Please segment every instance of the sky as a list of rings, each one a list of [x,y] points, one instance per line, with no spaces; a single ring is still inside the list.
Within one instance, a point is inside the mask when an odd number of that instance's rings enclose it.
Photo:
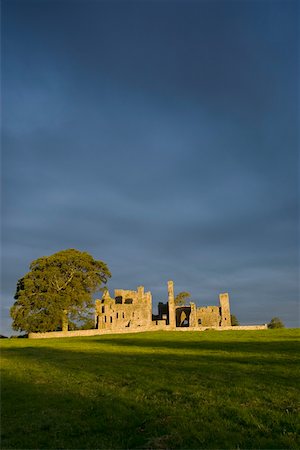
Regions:
[[[187,290],[198,305],[218,305],[219,292],[229,292],[232,312],[242,324],[261,324],[278,315],[288,327],[300,326],[299,290],[299,4],[294,0],[202,1],[163,1],[3,0],[2,5],[2,314],[1,334],[12,334],[9,310],[13,303],[17,280],[27,273],[32,260],[68,248],[90,252],[95,259],[106,261],[113,275],[108,285],[111,293],[115,288],[134,289],[140,284],[153,293],[153,304],[167,300],[167,280],[174,280],[176,293]]]

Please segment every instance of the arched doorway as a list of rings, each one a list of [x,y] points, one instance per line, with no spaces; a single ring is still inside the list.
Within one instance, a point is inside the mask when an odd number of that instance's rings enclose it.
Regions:
[[[177,307],[176,310],[176,327],[189,327],[190,325],[190,321],[191,307],[185,306],[181,307]]]

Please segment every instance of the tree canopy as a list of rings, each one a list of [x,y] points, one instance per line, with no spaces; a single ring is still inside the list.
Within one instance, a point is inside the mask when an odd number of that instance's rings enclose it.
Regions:
[[[283,323],[278,317],[273,317],[275,318],[272,318],[270,322],[268,324],[268,328],[272,329],[277,328],[284,328],[284,324]]]
[[[30,265],[30,271],[18,281],[15,296],[15,302],[11,309],[12,325],[13,329],[29,332],[39,332],[52,331],[65,327],[68,319],[77,321],[85,318],[87,312],[93,305],[93,294],[98,291],[111,275],[107,266],[104,262],[95,260],[89,253],[79,251],[75,249],[66,249],[49,256],[45,256],[33,261]]]
[[[181,292],[177,294],[174,300],[175,305],[178,306],[182,306],[186,304],[186,301],[189,297],[190,299],[191,294],[188,292]]]

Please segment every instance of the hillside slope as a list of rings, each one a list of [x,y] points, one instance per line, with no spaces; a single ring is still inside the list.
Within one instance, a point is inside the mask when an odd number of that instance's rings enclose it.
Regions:
[[[164,332],[101,336],[82,338],[42,340],[10,339],[1,341],[2,371],[2,448],[28,449],[59,448],[79,449],[84,448],[126,449],[137,448],[169,449],[174,448],[276,448],[293,449],[300,448],[300,441],[297,437],[297,426],[299,432],[299,351],[300,330],[239,331],[218,333],[211,331],[201,333],[193,332],[180,333]]]

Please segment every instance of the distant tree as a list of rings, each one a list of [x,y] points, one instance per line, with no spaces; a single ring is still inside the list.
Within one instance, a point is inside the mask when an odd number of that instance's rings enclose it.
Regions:
[[[68,321],[84,321],[93,305],[93,293],[99,290],[111,275],[107,266],[104,262],[95,260],[89,253],[71,249],[67,249],[48,256],[42,257],[32,262],[30,266],[30,271],[18,281],[15,297],[15,302],[11,309],[12,325],[13,329],[29,332],[40,332],[53,331],[59,329],[68,329]]]
[[[10,339],[27,338],[28,338],[28,334],[26,333],[27,334],[17,335],[12,335],[11,334]]]
[[[68,328],[70,331],[81,330],[94,329],[95,327],[94,308],[92,309],[94,310],[89,309],[87,310],[86,315],[79,320],[72,321],[68,320]]]
[[[95,321],[94,317],[87,317],[86,320],[83,321],[78,328],[78,329],[85,330],[90,329],[94,329],[95,327]]]
[[[268,324],[268,328],[272,329],[277,328],[284,328],[284,324],[283,323],[278,317],[273,317],[275,318],[272,318],[270,322]]]
[[[176,306],[182,306],[186,304],[186,301],[189,297],[190,299],[191,294],[188,292],[181,292],[175,297],[174,301]]]
[[[231,325],[234,326],[239,326],[239,322],[236,316],[235,315],[231,315]]]

